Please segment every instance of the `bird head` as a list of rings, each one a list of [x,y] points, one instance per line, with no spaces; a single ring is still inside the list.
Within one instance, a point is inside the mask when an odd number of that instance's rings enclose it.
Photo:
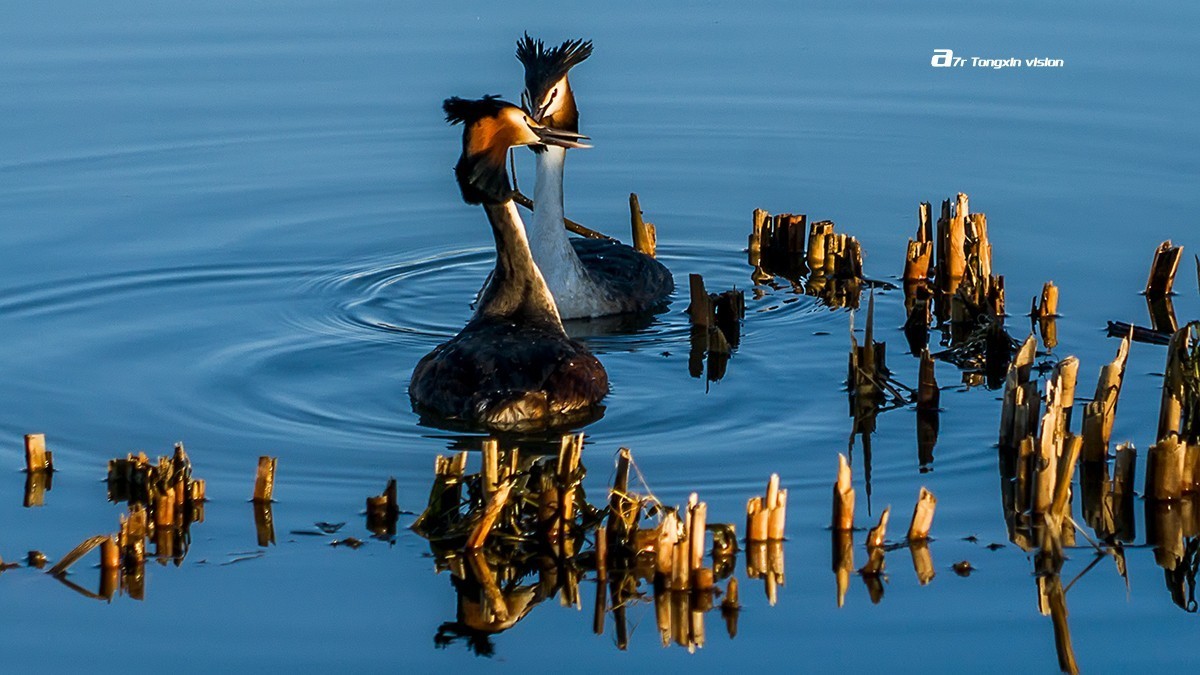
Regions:
[[[588,138],[574,132],[551,128],[538,123],[522,109],[495,96],[486,96],[482,99],[472,100],[455,97],[444,100],[443,107],[447,123],[463,125],[462,153],[454,169],[464,200],[471,204],[491,203],[496,204],[512,199],[513,191],[505,167],[506,153],[510,147],[526,145],[554,145],[567,148],[582,148],[591,147],[581,142]]]
[[[534,121],[556,129],[578,132],[578,111],[568,78],[568,73],[571,68],[587,59],[592,53],[592,43],[581,39],[569,40],[556,47],[547,48],[541,40],[535,40],[526,33],[517,43],[516,57],[525,67],[525,88],[521,99]]]

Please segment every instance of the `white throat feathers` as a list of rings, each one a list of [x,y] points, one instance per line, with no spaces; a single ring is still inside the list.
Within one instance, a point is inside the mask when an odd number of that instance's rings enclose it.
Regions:
[[[527,227],[531,252],[557,305],[560,316],[565,320],[599,316],[613,313],[614,304],[590,276],[573,249],[563,224],[564,213],[563,180],[566,148],[550,146],[535,154],[537,163],[534,196],[535,205],[531,223]]]

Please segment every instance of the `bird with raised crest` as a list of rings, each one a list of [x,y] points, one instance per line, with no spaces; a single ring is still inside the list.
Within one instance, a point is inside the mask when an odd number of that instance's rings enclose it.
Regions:
[[[449,98],[442,104],[448,123],[463,125],[462,152],[454,170],[465,203],[482,205],[493,231],[497,259],[491,278],[481,295],[472,318],[458,334],[423,357],[414,369],[408,391],[417,411],[448,420],[500,430],[523,430],[561,426],[594,416],[608,390],[607,374],[599,361],[584,345],[567,337],[554,301],[531,252],[523,224],[513,201],[514,192],[504,166],[509,147],[535,144],[558,148],[584,148],[586,137],[574,132],[542,126],[516,106],[491,96],[476,100]]]
[[[567,147],[548,144],[531,145],[537,156],[533,216],[527,228],[532,254],[542,273],[564,320],[649,311],[664,306],[675,288],[670,271],[658,260],[627,245],[611,240],[569,237],[564,227],[563,177]],[[591,41],[570,40],[550,49],[527,34],[517,42],[516,56],[525,68],[524,106],[534,122],[565,132],[579,133],[579,112],[568,77],[571,68],[587,59],[592,53]]]

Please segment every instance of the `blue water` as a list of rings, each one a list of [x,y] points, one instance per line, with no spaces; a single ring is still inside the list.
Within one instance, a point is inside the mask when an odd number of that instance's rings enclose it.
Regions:
[[[409,532],[355,551],[327,546],[329,538],[291,535],[316,521],[349,522],[343,533],[366,539],[362,501],[395,475],[405,509],[424,506],[435,454],[478,441],[416,424],[405,390],[417,358],[460,328],[489,265],[490,238],[481,213],[461,203],[451,175],[460,133],[441,122],[442,98],[499,93],[516,100],[522,80],[512,47],[523,31],[554,41],[582,35],[595,40],[596,54],[571,75],[592,149],[570,153],[567,214],[586,225],[625,237],[628,192],[636,191],[681,289],[696,271],[715,289],[751,286],[743,251],[754,207],[831,219],[863,243],[869,277],[897,276],[919,204],[966,192],[988,217],[996,270],[1006,275],[1012,334],[1025,336],[1024,305],[1051,278],[1062,288],[1057,355],[1077,354],[1083,393],[1117,348],[1102,330],[1109,319],[1148,324],[1141,290],[1154,246],[1168,237],[1187,246],[1174,305],[1182,322],[1200,316],[1193,270],[1200,78],[1194,67],[1200,9],[1177,3],[920,3],[606,6],[603,10],[534,2],[461,6],[360,2],[118,2],[10,3],[0,24],[0,458],[12,471],[0,483],[0,557],[12,563],[34,548],[56,559],[85,537],[114,529],[120,508],[105,501],[105,461],[135,450],[161,455],[183,439],[211,498],[182,567],[149,565],[145,600],[88,601],[27,566],[0,573],[9,626],[0,639],[8,668],[128,670],[113,648],[133,638],[151,663],[197,673],[219,668],[392,670],[397,665],[527,667],[564,657],[581,670],[711,670],[779,663],[788,669],[1055,670],[1051,621],[1039,614],[1031,557],[1010,544],[993,552],[982,545],[1007,542],[996,465],[997,393],[958,385],[955,369],[939,363],[943,411],[932,473],[919,473],[912,410],[882,414],[874,441],[872,508],[893,504],[898,531],[921,484],[938,494],[933,583],[919,587],[903,550],[890,554],[885,598],[875,606],[855,576],[845,608],[836,608],[827,532],[829,484],[851,431],[843,389],[849,313],[777,291],[749,301],[742,342],[719,383],[689,377],[685,297],[638,334],[588,336],[614,383],[604,418],[587,428],[588,487],[600,495],[618,446],[629,446],[657,496],[674,504],[699,491],[713,520],[735,522],[773,470],[791,490],[785,584],[774,607],[744,578],[739,636],[730,641],[711,617],[708,644],[696,654],[660,647],[650,606],[635,607],[628,654],[591,632],[591,614],[548,601],[495,641],[495,657],[479,660],[461,644],[435,650],[432,636],[456,606],[447,573],[436,575],[425,542]],[[1180,664],[1196,618],[1173,605],[1150,549],[1128,549],[1129,587],[1105,559],[1067,593],[1075,652],[1084,671]],[[1135,344],[1113,437],[1146,448],[1154,439],[1163,348]],[[222,566],[257,548],[249,497],[257,455],[279,455],[275,545],[255,559]],[[43,508],[22,509],[21,435],[45,431],[59,468]],[[915,384],[916,361],[903,355],[901,294],[879,295],[877,325],[899,379]],[[968,56],[1064,59],[1062,69],[934,69],[929,60],[938,47]],[[1090,548],[1070,550],[1064,583],[1092,560]],[[521,186],[532,191],[532,161],[519,152]],[[948,566],[966,558],[979,572],[961,579]],[[71,579],[88,586],[95,571],[81,562]]]

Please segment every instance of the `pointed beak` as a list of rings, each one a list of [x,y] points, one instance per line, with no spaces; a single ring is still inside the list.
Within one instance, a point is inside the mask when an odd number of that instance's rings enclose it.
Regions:
[[[542,106],[538,107],[534,106],[532,97],[528,89],[521,94],[522,108],[537,124],[543,124],[543,120],[549,107],[549,102]]]
[[[548,145],[553,145],[566,148],[589,148],[593,146],[579,141],[590,140],[588,136],[572,132],[554,129],[542,126],[536,127],[531,127],[534,132],[542,143]]]
[[[521,96],[522,108],[536,123],[541,124],[546,111],[546,107],[535,108],[528,90],[522,92]]]

